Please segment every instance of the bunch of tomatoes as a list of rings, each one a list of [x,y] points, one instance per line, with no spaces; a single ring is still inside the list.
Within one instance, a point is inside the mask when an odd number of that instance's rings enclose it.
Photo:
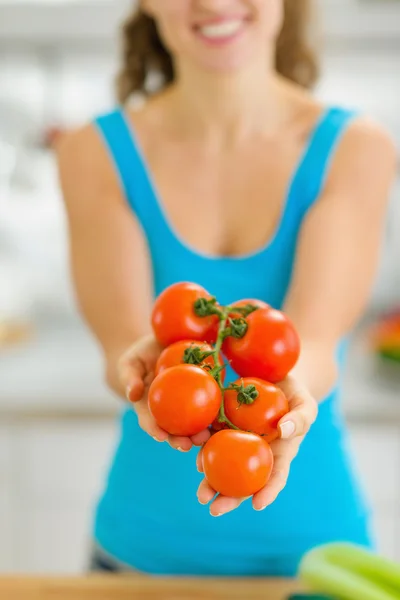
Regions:
[[[300,352],[300,342],[297,332],[287,316],[259,300],[242,300],[224,307],[202,287],[194,283],[181,282],[166,288],[156,299],[152,314],[152,328],[157,339],[164,348],[157,362],[155,376],[148,393],[149,409],[160,427],[174,436],[194,436],[208,427],[213,433],[203,449],[203,461],[204,475],[212,488],[223,495],[231,497],[246,497],[254,494],[265,486],[271,475],[273,467],[273,456],[269,443],[279,437],[278,423],[289,410],[287,398],[276,384],[283,380],[296,363]],[[225,386],[225,358],[239,376],[237,380]]]

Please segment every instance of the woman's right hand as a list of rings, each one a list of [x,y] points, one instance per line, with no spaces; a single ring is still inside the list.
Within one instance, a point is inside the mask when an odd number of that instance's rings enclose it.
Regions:
[[[118,362],[118,373],[121,385],[126,391],[126,397],[131,403],[137,414],[140,427],[158,442],[168,441],[173,448],[185,452],[189,451],[193,445],[201,446],[210,438],[210,431],[207,429],[190,438],[170,435],[158,426],[148,407],[148,394],[149,388],[154,378],[156,363],[160,355],[162,348],[152,334],[140,339],[129,348],[121,357]]]

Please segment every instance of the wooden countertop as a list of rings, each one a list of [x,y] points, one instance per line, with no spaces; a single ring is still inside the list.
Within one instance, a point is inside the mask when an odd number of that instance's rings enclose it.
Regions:
[[[293,582],[283,580],[261,579],[244,580],[240,579],[229,580],[223,579],[201,579],[152,578],[137,576],[99,576],[95,575],[82,578],[53,578],[49,577],[37,578],[16,576],[12,577],[0,577],[0,598],[7,600],[163,600],[287,600],[289,594],[299,592],[299,585]]]

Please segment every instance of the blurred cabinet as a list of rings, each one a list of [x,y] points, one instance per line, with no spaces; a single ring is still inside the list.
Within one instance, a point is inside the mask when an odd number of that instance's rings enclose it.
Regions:
[[[15,538],[15,528],[16,530],[15,516],[13,508],[12,461],[12,453],[13,455],[11,431],[5,426],[0,424],[0,571],[10,571],[14,569],[17,562]]]
[[[101,40],[111,40],[123,15],[132,7],[132,0],[67,0],[63,1],[35,0],[0,0],[0,40],[21,41],[35,42],[41,45],[50,42],[63,43],[67,42],[80,43],[97,42]]]
[[[375,515],[374,524],[375,533],[377,540],[378,549],[379,553],[395,561],[400,562],[400,546],[399,542],[400,532],[400,523],[399,512],[385,514],[385,511],[380,511]]]
[[[388,512],[394,512],[398,506],[400,511],[400,430],[399,426],[381,425],[374,427],[370,425],[352,425],[351,430],[351,444],[354,451],[355,463],[365,487],[375,509]]]
[[[84,570],[91,541],[91,531],[93,511],[104,481],[115,444],[116,424],[113,420],[98,420],[94,417],[89,420],[34,420],[14,422],[2,427],[0,433],[0,452],[6,445],[7,459],[0,462],[1,476],[0,513],[0,571],[42,573],[75,573]]]
[[[351,425],[351,446],[354,453],[354,461],[362,483],[367,494],[373,510],[374,528],[379,551],[383,554],[400,562],[400,425],[380,425],[376,426],[372,425]]]
[[[19,459],[18,470],[20,475],[18,483],[18,499],[24,506],[25,498],[29,498],[33,506],[40,510],[59,508],[77,508],[82,506],[89,510],[92,499],[100,492],[101,480],[105,474],[107,464],[111,457],[114,434],[114,426],[112,421],[95,420],[87,419],[68,422],[54,421],[34,423],[27,429],[21,427],[17,434],[19,450]]]
[[[323,15],[324,27],[329,39],[353,43],[368,40],[389,42],[388,40],[398,41],[399,34],[400,6],[398,2],[391,0],[319,0],[318,4]]]

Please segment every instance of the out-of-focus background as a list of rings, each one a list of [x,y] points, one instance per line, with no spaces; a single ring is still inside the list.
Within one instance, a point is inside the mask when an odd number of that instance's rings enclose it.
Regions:
[[[0,571],[76,573],[84,568],[91,522],[91,510],[99,492],[116,439],[118,403],[104,387],[100,354],[76,312],[68,271],[65,221],[50,143],[64,127],[82,123],[114,105],[112,82],[118,65],[117,26],[132,0],[0,0]],[[344,381],[343,405],[351,430],[356,463],[374,506],[380,552],[400,560],[400,183],[393,190],[379,271],[367,313],[354,334]],[[400,2],[381,0],[320,0],[324,33],[323,76],[316,92],[321,99],[367,111],[390,130],[400,146]],[[381,331],[371,344],[370,330],[378,324]]]

